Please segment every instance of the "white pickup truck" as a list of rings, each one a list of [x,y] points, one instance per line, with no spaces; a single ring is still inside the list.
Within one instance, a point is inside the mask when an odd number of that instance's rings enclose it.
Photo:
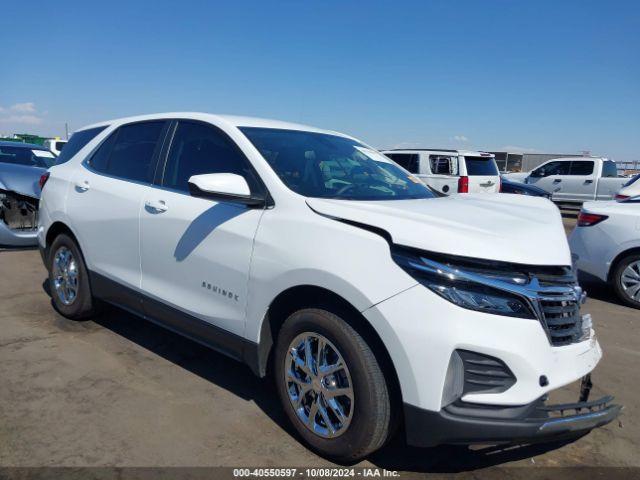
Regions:
[[[503,176],[508,179],[534,185],[547,191],[552,194],[552,201],[560,203],[579,203],[595,200],[611,200],[622,187],[627,180],[618,176],[617,168],[614,161],[601,157],[569,157],[552,159],[529,172],[510,173]]]
[[[475,151],[457,150],[413,149],[411,150],[387,150],[381,152],[395,162],[420,179],[427,185],[438,192],[447,195],[459,193],[496,193],[500,191],[500,177],[494,154]]]

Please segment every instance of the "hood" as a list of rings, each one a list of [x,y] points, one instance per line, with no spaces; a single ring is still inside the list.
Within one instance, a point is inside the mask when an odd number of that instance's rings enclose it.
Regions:
[[[386,201],[355,201],[308,198],[307,203],[316,213],[380,228],[388,232],[395,244],[446,254],[522,264],[564,266],[571,265],[571,257],[560,213],[556,206],[545,198],[518,195],[498,194],[465,194],[433,199]]]
[[[0,190],[13,191],[20,194],[36,198],[40,198],[40,193],[39,180],[42,174],[48,171],[44,168],[21,165],[0,163]]]

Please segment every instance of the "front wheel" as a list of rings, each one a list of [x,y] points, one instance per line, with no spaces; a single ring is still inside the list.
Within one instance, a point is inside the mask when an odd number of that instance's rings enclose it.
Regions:
[[[612,276],[613,287],[620,299],[626,304],[632,307],[640,309],[640,254],[631,254],[622,259],[618,262]]]
[[[374,354],[362,336],[340,317],[328,311],[319,309],[304,309],[296,312],[287,319],[279,333],[274,357],[275,365],[274,371],[277,388],[282,404],[289,419],[298,433],[313,450],[324,456],[344,461],[355,461],[380,448],[386,441],[391,430],[391,404],[389,391],[381,368]]]

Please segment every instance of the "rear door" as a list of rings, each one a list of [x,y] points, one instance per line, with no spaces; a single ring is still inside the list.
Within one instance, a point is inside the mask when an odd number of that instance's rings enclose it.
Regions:
[[[576,160],[570,162],[570,168],[569,175],[563,178],[559,189],[554,195],[554,200],[562,201],[581,202],[595,199],[595,195],[598,175],[597,166],[594,160]]]
[[[499,172],[494,157],[489,155],[485,156],[466,156],[462,157],[466,168],[466,174],[469,179],[469,193],[495,193],[499,192],[500,184]]]
[[[112,280],[136,290],[140,288],[140,244],[139,217],[142,200],[152,181],[160,148],[165,135],[167,122],[159,120],[133,123],[121,126],[107,137],[74,175],[73,184],[68,193],[67,210],[80,241],[81,247],[94,281],[103,280]],[[94,285],[105,298],[135,309],[137,300],[131,296],[110,298],[111,293],[102,284]],[[128,305],[129,299],[135,305]]]

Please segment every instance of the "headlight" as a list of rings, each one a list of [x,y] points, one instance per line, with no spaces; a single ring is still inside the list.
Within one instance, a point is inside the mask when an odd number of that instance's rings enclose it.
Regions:
[[[510,316],[522,318],[535,318],[531,311],[525,303],[516,297],[497,290],[486,288],[480,288],[471,284],[466,285],[462,284],[458,285],[444,285],[436,283],[427,283],[423,282],[423,284],[439,295],[455,304],[464,308],[499,315]]]
[[[407,250],[394,248],[392,255],[397,264],[430,290],[447,300],[463,308],[498,315],[530,319],[537,319],[526,298],[496,287],[496,285],[521,285],[528,280],[517,272],[502,275],[493,271],[486,275],[461,269],[455,266],[433,261]]]

